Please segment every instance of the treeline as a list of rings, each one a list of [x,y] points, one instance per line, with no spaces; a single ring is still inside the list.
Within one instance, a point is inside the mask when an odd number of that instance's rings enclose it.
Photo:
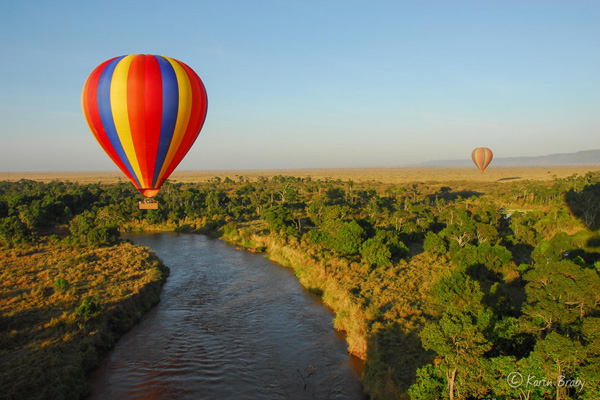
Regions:
[[[292,267],[306,286],[320,294],[336,311],[335,327],[348,331],[349,350],[366,360],[363,384],[372,399],[414,398],[427,399],[600,398],[600,276],[597,231],[600,220],[600,174],[590,174],[542,182],[512,181],[493,183],[457,182],[453,184],[417,183],[402,185],[275,176],[254,181],[241,177],[211,180],[200,184],[167,183],[157,196],[159,210],[138,210],[139,197],[131,185],[80,185],[58,182],[43,184],[30,181],[0,183],[0,240],[8,247],[50,232],[72,241],[106,243],[118,240],[118,230],[159,229],[213,233],[257,251],[267,250],[274,259]]]
[[[110,197],[111,189],[60,183],[43,184],[30,181],[23,181],[16,183],[0,182],[0,399],[15,400],[51,399],[55,400],[82,399],[91,391],[85,375],[96,366],[100,358],[148,309],[159,301],[159,292],[169,272],[156,256],[147,249],[121,241],[119,232],[114,225],[95,225],[89,221]]]

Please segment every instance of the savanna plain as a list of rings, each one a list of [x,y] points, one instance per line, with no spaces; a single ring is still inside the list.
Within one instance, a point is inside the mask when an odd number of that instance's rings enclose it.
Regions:
[[[474,167],[423,167],[257,171],[184,171],[173,174],[158,194],[159,210],[138,210],[138,191],[117,172],[44,173],[0,173],[0,399],[80,399],[90,393],[86,375],[119,338],[156,302],[169,271],[151,251],[120,239],[121,231],[172,231],[212,235],[258,253],[294,270],[302,285],[319,295],[335,313],[334,328],[345,332],[349,352],[364,360],[363,389],[373,399],[599,399],[600,395],[600,176],[598,165],[493,168],[493,164],[482,174]]]

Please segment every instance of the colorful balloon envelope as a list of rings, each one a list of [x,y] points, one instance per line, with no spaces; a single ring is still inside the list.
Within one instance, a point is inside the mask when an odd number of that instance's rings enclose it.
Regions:
[[[484,169],[485,170],[492,160],[493,156],[492,152],[489,148],[481,147],[473,150],[472,155],[472,159],[476,166],[480,169],[483,174]]]
[[[179,61],[168,57],[138,54],[118,57],[106,61],[95,68],[84,85],[82,96],[82,108],[88,125],[101,147],[144,196],[149,197],[155,196],[161,186],[188,152],[202,128],[207,113],[207,95],[202,81],[190,67]]]

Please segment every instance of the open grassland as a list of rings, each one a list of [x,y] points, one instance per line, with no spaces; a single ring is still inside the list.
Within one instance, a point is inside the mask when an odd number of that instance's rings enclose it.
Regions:
[[[469,167],[380,167],[346,168],[296,169],[266,170],[218,170],[196,171],[175,171],[170,178],[171,182],[194,183],[206,182],[215,177],[223,179],[228,178],[236,181],[240,176],[256,182],[260,177],[270,178],[277,176],[309,177],[314,180],[328,178],[336,180],[353,180],[359,182],[371,181],[389,184],[403,184],[415,182],[434,183],[442,184],[465,181],[476,182],[511,182],[527,180],[543,181],[558,178],[565,178],[574,174],[583,175],[590,171],[600,171],[600,165],[585,165],[552,166],[536,167],[495,167],[491,166],[482,174],[475,166]],[[17,181],[21,179],[28,179],[46,182],[58,180],[76,182],[83,184],[97,183],[110,184],[128,180],[118,171],[105,171],[103,172],[0,172],[0,180]]]
[[[97,365],[99,356],[114,344],[117,338],[131,327],[143,313],[159,300],[158,294],[168,272],[155,255],[148,250],[125,242],[116,246],[95,248],[77,244],[44,242],[36,244],[0,249],[0,399],[79,399],[89,391],[85,373]]]

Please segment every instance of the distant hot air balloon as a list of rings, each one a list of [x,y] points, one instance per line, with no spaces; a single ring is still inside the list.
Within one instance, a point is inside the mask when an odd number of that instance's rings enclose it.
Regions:
[[[493,156],[492,152],[489,148],[481,147],[473,150],[472,155],[472,159],[478,168],[483,172],[492,160]]]
[[[207,96],[203,83],[196,73],[184,63],[169,57],[137,54],[112,58],[99,65],[88,78],[83,88],[82,105],[84,115],[90,129],[105,152],[145,197],[153,197],[190,149],[204,124],[207,108]]]

